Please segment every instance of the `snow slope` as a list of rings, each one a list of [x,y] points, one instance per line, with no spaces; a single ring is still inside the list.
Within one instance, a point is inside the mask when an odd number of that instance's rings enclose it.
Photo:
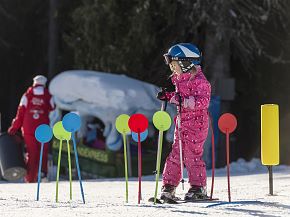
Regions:
[[[73,201],[69,203],[69,183],[66,181],[61,181],[59,191],[59,203],[54,203],[55,191],[55,183],[42,183],[40,191],[40,201],[35,201],[36,189],[37,184],[23,184],[19,183],[9,184],[4,182],[0,184],[0,216],[6,217],[49,216],[54,217],[67,216],[71,217],[88,216],[101,217],[116,216],[121,217],[152,216],[156,217],[187,216],[263,216],[271,217],[276,216],[290,216],[290,168],[286,166],[279,166],[274,168],[274,190],[275,196],[268,196],[268,177],[267,170],[261,165],[258,159],[248,162],[241,160],[232,164],[231,169],[232,173],[231,182],[232,201],[237,202],[244,201],[243,203],[237,204],[234,203],[211,207],[206,207],[212,203],[191,203],[175,205],[154,205],[148,202],[147,199],[153,195],[155,184],[152,176],[147,177],[143,177],[142,190],[144,199],[140,205],[137,204],[137,195],[138,183],[136,179],[131,179],[129,183],[129,204],[124,203],[125,185],[124,180],[116,179],[88,180],[83,182],[87,204],[82,204],[78,181],[73,182]],[[227,201],[227,188],[226,169],[218,169],[215,184],[214,196],[219,198],[220,202]],[[184,193],[180,187],[177,190],[177,196],[183,197]],[[211,177],[208,177],[208,193],[210,189]],[[211,174],[210,170],[207,174]]]

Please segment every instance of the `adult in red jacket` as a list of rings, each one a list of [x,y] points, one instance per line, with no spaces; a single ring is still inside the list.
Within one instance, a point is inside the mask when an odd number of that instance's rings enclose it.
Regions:
[[[52,97],[48,90],[45,86],[47,81],[46,76],[39,75],[33,78],[33,86],[28,88],[24,95],[22,96],[15,119],[12,122],[12,126],[8,129],[8,133],[13,135],[21,128],[24,139],[26,145],[27,155],[26,163],[27,167],[27,174],[25,177],[25,182],[37,182],[37,177],[41,144],[36,140],[34,134],[37,127],[41,124],[49,124],[49,113],[54,109],[54,105]],[[42,172],[47,175],[48,143],[44,147],[42,167]]]

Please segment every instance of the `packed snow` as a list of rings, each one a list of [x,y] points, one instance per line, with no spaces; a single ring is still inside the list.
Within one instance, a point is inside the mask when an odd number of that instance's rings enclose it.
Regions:
[[[69,202],[69,182],[65,181],[60,182],[59,195],[60,203],[55,203],[55,182],[45,183],[41,183],[40,190],[40,201],[35,200],[37,184],[11,183],[2,182],[0,192],[0,210],[1,216],[6,217],[49,216],[54,217],[67,216],[71,217],[88,216],[103,216],[101,217],[114,216],[122,217],[151,216],[161,217],[170,216],[250,216],[265,216],[269,217],[278,216],[290,216],[290,167],[286,166],[280,166],[274,167],[274,196],[269,196],[267,168],[261,165],[260,160],[255,159],[248,163],[241,159],[231,164],[231,191],[232,203],[223,203],[228,201],[227,187],[226,168],[216,170],[216,175],[214,193],[214,197],[220,200],[214,202],[186,203],[175,205],[168,204],[164,205],[155,205],[146,201],[154,194],[155,183],[153,176],[143,177],[142,188],[142,193],[143,199],[139,206],[137,202],[138,184],[136,177],[129,180],[129,203],[125,204],[125,183],[124,179],[112,179],[86,180],[83,182],[86,200],[86,204],[82,203],[78,181],[73,181],[73,200]],[[208,171],[208,193],[210,192],[211,178],[211,171]],[[182,197],[186,191],[182,191],[180,185],[177,191],[177,196]],[[208,207],[215,204],[216,206]]]
[[[111,150],[116,151],[122,147],[122,140],[120,135],[115,128],[115,121],[118,115],[123,114],[131,115],[135,113],[142,113],[150,119],[156,111],[160,110],[161,105],[160,100],[157,100],[155,96],[159,90],[157,86],[135,79],[122,75],[113,74],[93,71],[81,70],[74,70],[70,71],[66,71],[53,78],[49,86],[49,90],[53,96],[58,109],[73,111],[78,111],[84,122],[87,116],[95,116],[102,120],[105,125],[104,135],[105,133],[107,147]],[[167,112],[173,117],[176,109],[172,105],[168,105]],[[168,141],[173,140],[173,126],[167,135]],[[57,109],[54,116],[52,116],[53,118],[57,117],[58,111]]]

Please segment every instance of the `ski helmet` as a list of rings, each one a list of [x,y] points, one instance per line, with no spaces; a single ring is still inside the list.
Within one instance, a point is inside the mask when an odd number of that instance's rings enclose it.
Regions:
[[[178,62],[183,72],[186,72],[192,68],[196,65],[200,65],[201,61],[201,54],[198,48],[194,45],[190,43],[178,43],[180,44],[173,45],[164,56],[166,64],[170,64],[173,60],[178,61]]]

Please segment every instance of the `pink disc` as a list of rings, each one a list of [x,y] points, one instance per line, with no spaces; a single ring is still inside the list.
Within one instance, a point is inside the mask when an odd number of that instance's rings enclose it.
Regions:
[[[227,133],[231,133],[236,129],[237,125],[237,120],[235,116],[233,114],[229,113],[226,113],[224,114],[219,118],[218,123],[219,129],[224,133],[229,132]]]
[[[133,132],[138,133],[138,132],[141,133],[145,131],[148,127],[148,119],[142,114],[135,114],[131,116],[128,123],[129,127]]]

